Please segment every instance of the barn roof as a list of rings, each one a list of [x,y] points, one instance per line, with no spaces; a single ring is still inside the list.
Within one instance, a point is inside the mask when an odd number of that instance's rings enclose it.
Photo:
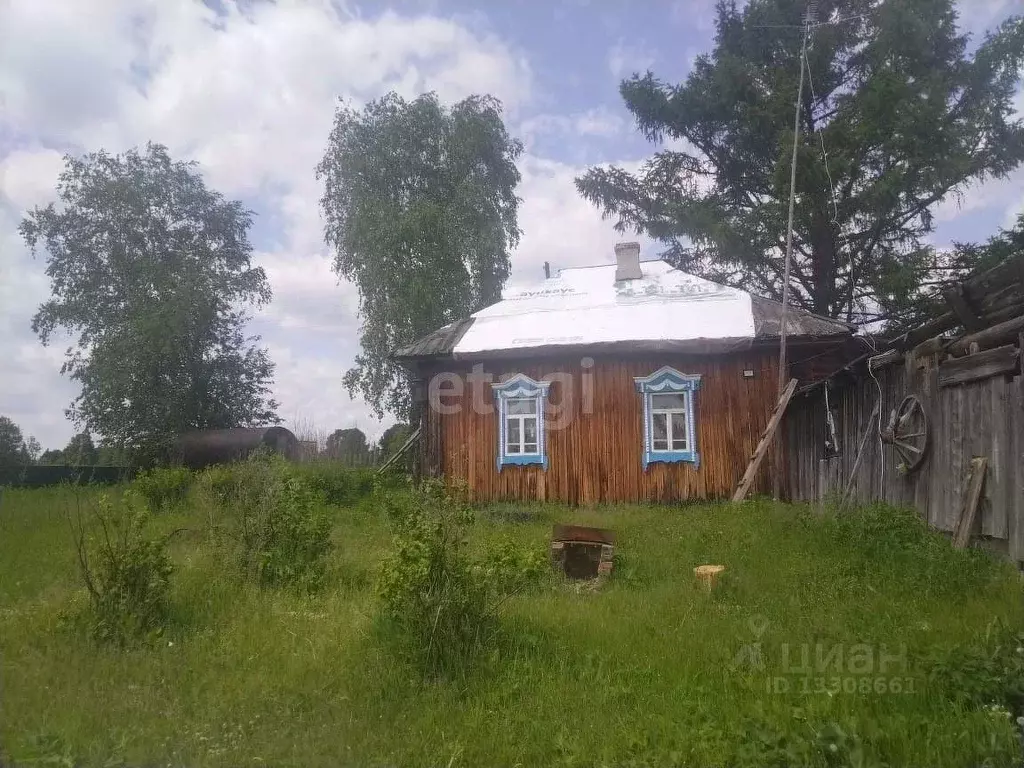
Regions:
[[[566,269],[541,284],[510,292],[503,300],[425,336],[397,353],[399,359],[438,357],[472,358],[584,347],[599,350],[721,352],[748,347],[755,340],[779,336],[782,304],[679,271],[661,260],[642,262],[640,279],[615,280],[616,264]],[[851,327],[845,324],[790,307],[787,323],[789,337],[830,337],[851,335]]]

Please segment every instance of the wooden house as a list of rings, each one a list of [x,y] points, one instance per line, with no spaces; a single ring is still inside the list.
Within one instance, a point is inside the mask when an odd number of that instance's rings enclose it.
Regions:
[[[465,482],[475,500],[553,500],[575,504],[716,498],[729,495],[741,478],[778,398],[781,304],[675,270],[664,261],[640,261],[640,245],[625,242],[615,247],[616,263],[563,270],[538,285],[509,293],[502,301],[436,331],[401,350],[397,356],[412,372],[415,415],[420,427],[423,472]],[[787,322],[789,359],[794,370],[850,343],[852,329],[841,323],[791,308]],[[753,490],[770,490],[772,473],[781,473],[776,452],[763,466]]]

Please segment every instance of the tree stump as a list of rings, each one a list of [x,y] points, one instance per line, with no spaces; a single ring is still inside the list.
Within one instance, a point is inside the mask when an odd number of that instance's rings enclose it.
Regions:
[[[725,570],[725,566],[721,565],[702,565],[694,568],[694,573],[698,581],[706,591],[711,592],[720,573]]]

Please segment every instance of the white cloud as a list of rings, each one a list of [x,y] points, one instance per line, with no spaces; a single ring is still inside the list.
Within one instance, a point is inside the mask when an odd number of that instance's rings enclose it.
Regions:
[[[0,160],[0,199],[5,199],[19,212],[51,202],[55,195],[55,187],[59,173],[63,168],[63,155],[56,150],[43,148],[28,150],[20,150],[13,152]]]
[[[572,137],[587,137],[610,138],[625,133],[631,126],[624,116],[604,106],[572,114],[554,114],[548,113],[531,116],[520,123],[517,133],[529,148],[540,136],[549,136],[557,138]]]
[[[23,209],[50,200],[63,151],[122,150],[151,140],[166,144],[177,158],[198,160],[207,183],[227,195],[244,198],[262,220],[272,222],[255,260],[266,268],[274,294],[273,302],[255,317],[252,330],[263,335],[277,364],[275,390],[284,417],[314,422],[328,430],[355,423],[374,435],[368,407],[345,394],[340,381],[357,349],[356,291],[334,276],[323,240],[314,167],[323,151],[339,96],[358,104],[394,88],[407,97],[432,89],[448,102],[479,92],[499,96],[513,118],[531,96],[532,75],[522,56],[494,36],[446,19],[386,13],[376,18],[359,18],[324,0],[228,5],[220,17],[201,2],[146,0],[130,3],[113,0],[14,0],[7,3],[0,31],[0,87],[7,96],[0,137],[17,137],[21,147],[0,144],[0,303],[0,358],[17,363],[19,375],[0,379],[0,412],[8,412],[48,447],[60,446],[72,432],[62,415],[75,389],[58,375],[63,347],[41,348],[29,330],[30,317],[49,292],[42,259],[32,261],[15,230]]]
[[[530,131],[575,146],[574,137],[609,139],[631,132],[627,113],[599,107],[533,117],[534,76],[522,53],[469,17],[357,15],[328,0],[283,0],[277,3],[226,0],[221,16],[199,0],[0,0],[0,91],[6,98],[0,120],[0,360],[8,361],[0,380],[0,408],[49,447],[60,447],[72,433],[62,414],[76,388],[59,374],[63,344],[42,348],[31,333],[30,318],[49,291],[43,261],[30,258],[15,229],[24,209],[51,200],[62,153],[106,149],[115,153],[151,139],[168,145],[175,157],[198,160],[208,184],[227,195],[243,198],[258,214],[257,262],[267,270],[275,297],[254,319],[253,330],[263,335],[278,366],[275,389],[285,419],[327,431],[356,424],[373,437],[379,430],[365,403],[351,401],[340,382],[358,347],[357,293],[332,273],[319,213],[320,187],[312,172],[323,150],[339,96],[358,105],[393,88],[408,97],[432,88],[447,102],[474,93],[491,93],[505,101],[510,125],[523,125],[529,148],[521,160],[521,243],[513,257],[513,281],[539,282],[545,260],[554,268],[612,262],[614,242],[633,237],[621,234],[575,191],[574,178],[584,170],[582,163],[547,160],[530,146]],[[622,39],[607,51],[607,69],[615,79],[656,66],[656,51],[642,41]],[[1021,208],[1020,187],[979,190],[989,206]],[[1015,0],[982,0],[994,20]],[[645,257],[657,250],[645,242]]]
[[[635,238],[635,234],[615,232],[613,220],[603,220],[597,208],[585,200],[576,192],[574,180],[585,168],[527,155],[520,162],[522,181],[519,193],[523,200],[518,219],[523,233],[520,244],[513,256],[511,282],[517,284],[533,283],[543,279],[543,262],[549,261],[553,275],[563,268],[614,262],[614,243]],[[654,249],[645,247],[644,258],[656,256]],[[635,171],[635,163],[619,163],[620,167]]]
[[[611,49],[608,54],[607,60],[609,71],[614,78],[619,79],[629,76],[635,72],[642,74],[654,65],[656,58],[650,47],[645,44],[632,44],[619,40]]]

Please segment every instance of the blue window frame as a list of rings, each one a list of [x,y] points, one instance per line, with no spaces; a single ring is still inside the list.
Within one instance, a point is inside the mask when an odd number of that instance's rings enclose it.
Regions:
[[[666,366],[646,377],[636,377],[634,381],[643,401],[643,466],[645,470],[653,462],[689,462],[699,467],[699,454],[696,443],[695,394],[700,387],[701,377],[695,374],[685,374]]]
[[[546,470],[548,464],[544,423],[544,405],[551,382],[536,381],[523,374],[518,374],[503,383],[492,384],[498,408],[499,430],[497,467],[499,471],[506,465],[526,465],[539,464]]]

